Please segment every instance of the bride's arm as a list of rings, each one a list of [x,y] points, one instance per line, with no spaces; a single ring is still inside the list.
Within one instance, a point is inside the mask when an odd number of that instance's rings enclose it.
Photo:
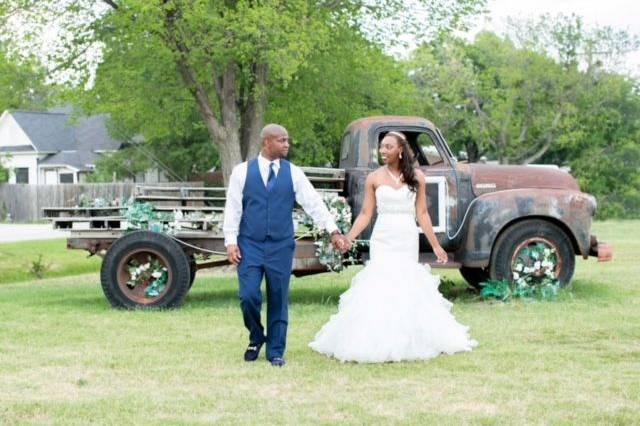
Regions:
[[[365,192],[363,204],[360,212],[346,236],[351,243],[368,225],[372,218],[375,207],[375,196],[374,179],[375,181],[374,173],[370,173],[365,180]]]
[[[426,185],[424,173],[416,168],[415,175],[418,182],[418,187],[416,199],[416,218],[423,232],[438,258],[438,261],[446,263],[447,259],[447,255],[440,245],[434,232],[431,220],[427,210],[426,197],[426,192],[425,187]]]

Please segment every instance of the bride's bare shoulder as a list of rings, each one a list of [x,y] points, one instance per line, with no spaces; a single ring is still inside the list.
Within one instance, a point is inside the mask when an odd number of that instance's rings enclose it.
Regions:
[[[381,173],[381,169],[377,169],[367,175],[366,180],[365,182],[377,186],[378,182],[379,182]]]

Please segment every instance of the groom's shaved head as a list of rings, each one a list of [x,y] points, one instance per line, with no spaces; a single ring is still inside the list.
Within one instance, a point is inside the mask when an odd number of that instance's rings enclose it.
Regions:
[[[260,136],[263,142],[268,138],[277,137],[287,135],[287,130],[282,126],[278,124],[272,123],[266,125],[262,130]]]
[[[289,139],[287,130],[279,124],[272,123],[266,125],[262,130],[260,136],[263,144],[262,151],[263,156],[271,160],[273,159],[286,157],[289,149]]]

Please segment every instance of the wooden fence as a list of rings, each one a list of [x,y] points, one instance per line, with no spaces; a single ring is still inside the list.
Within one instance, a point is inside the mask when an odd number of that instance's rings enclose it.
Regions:
[[[134,194],[135,183],[103,183],[99,184],[68,184],[46,185],[12,184],[0,184],[0,219],[4,219],[9,214],[13,222],[30,222],[43,220],[42,207],[72,207],[79,203],[81,194],[90,199],[101,198],[109,200],[117,198],[125,200]],[[201,186],[203,182],[185,182],[173,183],[172,182],[157,184],[163,186]]]

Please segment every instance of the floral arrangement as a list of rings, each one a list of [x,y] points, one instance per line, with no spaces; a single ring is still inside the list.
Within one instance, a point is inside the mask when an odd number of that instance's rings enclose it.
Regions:
[[[75,207],[90,208],[94,208],[115,207],[120,206],[122,203],[120,198],[101,198],[103,197],[92,198],[83,193],[78,197],[78,201]]]
[[[147,297],[156,297],[163,291],[166,285],[168,277],[167,268],[160,263],[159,259],[147,255],[148,262],[142,264],[135,259],[129,260],[128,267],[130,278],[127,282],[127,286],[132,289],[140,285],[146,285],[144,292]]]
[[[182,211],[176,209],[172,212],[164,212],[156,211],[153,204],[144,202],[135,202],[133,198],[130,198],[121,211],[128,225],[127,230],[149,230],[155,232],[163,232],[172,235],[181,230],[193,230],[193,220],[199,220],[203,222],[202,228],[216,232],[220,232],[221,220],[222,214],[204,214],[203,212],[195,211],[185,215]]]
[[[354,241],[350,250],[345,254],[343,254],[333,248],[330,235],[327,231],[316,226],[311,217],[304,212],[300,212],[295,220],[303,227],[298,233],[297,239],[308,237],[312,237],[315,241],[316,253],[320,263],[326,266],[328,271],[339,272],[343,270],[346,264],[356,264],[357,248],[365,242],[361,241]],[[351,225],[352,214],[351,209],[345,198],[333,193],[324,193],[322,198],[333,218],[338,228],[343,234],[347,233]]]
[[[541,241],[532,246],[525,247],[518,252],[512,272],[513,281],[502,280],[498,281],[489,281],[482,283],[481,296],[486,297],[494,297],[504,301],[514,297],[537,298],[548,300],[556,297],[561,287],[556,275],[557,258],[555,249],[549,247]]]

